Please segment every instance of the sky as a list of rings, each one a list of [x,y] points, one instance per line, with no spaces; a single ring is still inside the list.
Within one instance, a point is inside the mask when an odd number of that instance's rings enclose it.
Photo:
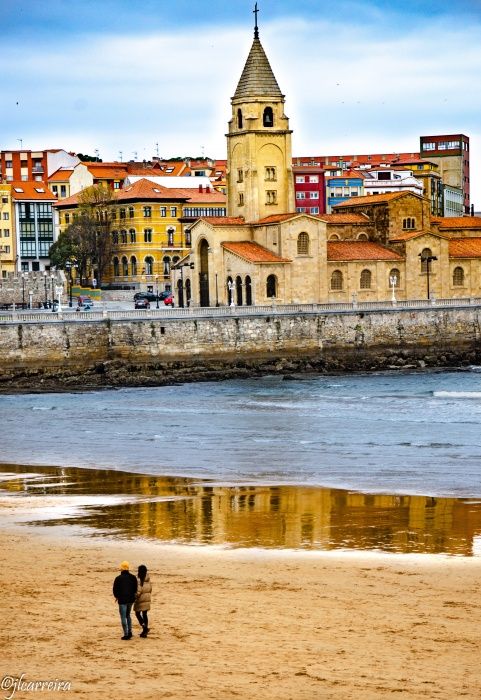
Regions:
[[[105,161],[203,155],[225,159],[227,123],[231,115],[230,102],[252,43],[254,17],[252,0],[211,0],[207,2],[179,0],[0,0],[2,23],[2,53],[0,91],[0,149],[34,149],[57,148],[99,156]],[[465,133],[471,140],[471,199],[481,211],[481,0],[404,0],[400,2],[381,0],[258,0],[260,38],[286,101],[286,113],[291,121],[293,156],[419,151],[420,135]]]

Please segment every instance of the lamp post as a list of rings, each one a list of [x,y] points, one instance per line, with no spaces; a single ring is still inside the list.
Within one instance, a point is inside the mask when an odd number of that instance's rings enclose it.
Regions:
[[[45,271],[43,272],[44,280],[44,291],[45,295],[44,308],[47,309],[48,303],[47,283],[47,272]]]
[[[215,276],[215,285],[216,303],[216,307],[219,307],[218,294],[218,274],[216,271]]]
[[[77,261],[72,261],[68,260],[67,262],[66,260],[65,266],[68,272],[69,278],[69,307],[72,307],[73,303],[72,298],[72,268],[77,267]]]
[[[427,290],[427,299],[430,300],[430,266],[431,262],[437,260],[437,257],[433,255],[423,255],[423,253],[420,253],[419,256],[421,260],[421,271],[424,262],[426,264],[426,268]]]
[[[155,278],[156,290],[156,309],[159,309],[159,296],[158,281],[158,277],[156,274]]]
[[[54,285],[55,275],[52,273],[50,277],[51,281],[51,288],[52,304],[52,308],[53,306],[53,305],[55,297],[55,287]]]
[[[22,273],[22,308],[26,307],[25,306],[25,273]]]
[[[392,275],[389,277],[389,281],[392,289],[392,293],[391,300],[394,305],[396,302],[395,289],[397,282],[397,277],[396,275]]]
[[[235,307],[234,296],[235,284],[233,280],[229,280],[227,283],[227,287],[229,291],[230,295],[230,300],[231,298],[230,305],[231,307]]]

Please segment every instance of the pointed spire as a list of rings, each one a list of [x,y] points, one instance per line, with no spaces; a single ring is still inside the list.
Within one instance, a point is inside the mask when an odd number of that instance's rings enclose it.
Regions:
[[[257,17],[256,13],[256,20],[253,43],[234,95],[233,99],[241,99],[264,96],[269,97],[283,97],[267,57],[258,36]]]

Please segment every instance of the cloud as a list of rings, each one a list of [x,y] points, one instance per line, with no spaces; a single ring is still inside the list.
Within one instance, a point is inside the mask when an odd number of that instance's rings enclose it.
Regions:
[[[86,152],[98,148],[105,161],[138,151],[139,157],[152,157],[156,142],[163,156],[204,153],[219,157],[225,157],[225,132],[230,113],[230,102],[252,41],[251,33],[233,26],[211,27],[200,32],[192,28],[138,34],[78,35],[46,44],[4,45],[3,76],[15,76],[13,81],[4,80],[0,117],[5,147],[15,147],[20,136],[27,147],[42,148],[51,145]],[[475,21],[465,26],[434,18],[429,22],[413,22],[408,30],[385,30],[386,17],[372,7],[361,24],[349,22],[349,17],[308,21],[294,17],[263,24],[260,36],[285,98],[293,132],[294,154],[325,154],[417,150],[420,134],[466,132],[473,141],[473,154],[479,151],[478,115],[481,111],[481,55],[479,51],[481,28]],[[473,183],[478,194],[481,186],[481,172],[473,161]]]

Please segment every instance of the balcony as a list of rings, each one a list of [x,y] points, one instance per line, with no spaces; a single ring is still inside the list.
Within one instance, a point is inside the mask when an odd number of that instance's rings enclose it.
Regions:
[[[40,164],[34,164],[32,168],[32,173],[35,174],[42,174],[44,173],[44,169],[42,165]]]

